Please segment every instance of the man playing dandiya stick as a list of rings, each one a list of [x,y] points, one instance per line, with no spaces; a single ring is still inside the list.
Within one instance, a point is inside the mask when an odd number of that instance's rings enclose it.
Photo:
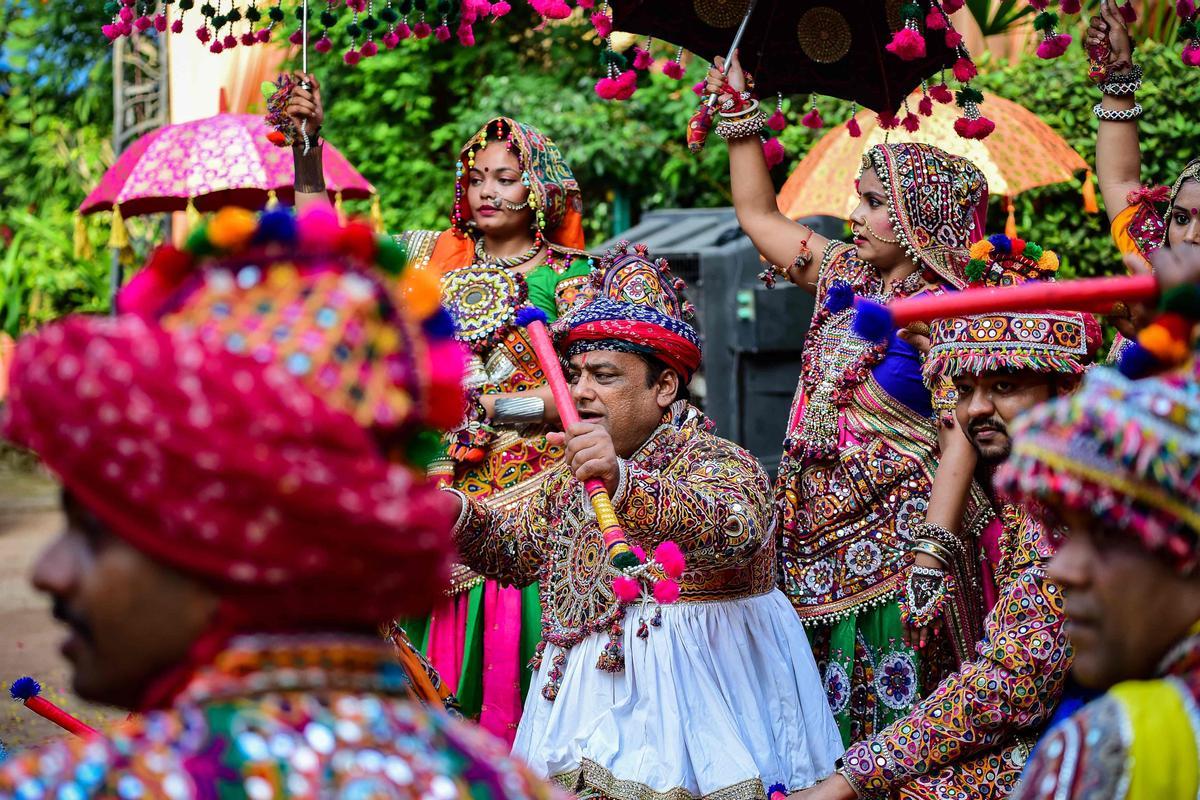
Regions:
[[[838,774],[800,798],[966,798],[1007,796],[1015,785],[1032,747],[1059,704],[1071,658],[1062,623],[1062,590],[1046,576],[1045,563],[1052,554],[1057,535],[1015,503],[999,503],[999,531],[981,543],[993,580],[990,607],[976,657],[943,680],[914,710],[870,738],[852,745],[838,763]],[[980,467],[990,475],[1011,453],[1008,427],[1017,416],[1039,404],[1074,391],[1102,341],[1100,327],[1093,315],[1059,310],[1028,313],[997,312],[933,322],[924,373],[936,397],[948,399],[953,410],[944,423],[962,429],[978,454]],[[968,272],[977,285],[1000,286],[1053,278],[1058,266],[1058,256],[1034,243],[997,235],[973,245]],[[902,611],[933,625],[951,589],[942,570],[914,566],[924,580],[910,582]],[[950,533],[929,526],[911,548],[947,565],[959,557],[962,543]]]
[[[60,741],[9,760],[0,768],[0,796],[88,797],[553,797],[554,790],[504,756],[501,744],[471,726],[417,704],[379,624],[396,614],[427,609],[447,580],[452,503],[425,480],[417,466],[387,460],[358,413],[364,413],[356,385],[372,398],[370,418],[399,452],[411,452],[416,434],[438,419],[430,404],[454,404],[452,370],[438,376],[428,362],[439,352],[435,303],[418,315],[393,305],[369,266],[377,252],[354,234],[328,226],[321,236],[295,241],[295,225],[277,216],[249,227],[234,217],[189,238],[189,251],[161,257],[126,290],[121,303],[130,311],[115,318],[71,318],[28,337],[17,347],[4,435],[36,452],[62,482],[67,529],[37,560],[33,583],[54,598],[55,615],[72,630],[63,650],[72,664],[74,688],[83,698],[141,712],[95,738]],[[374,368],[347,336],[336,362],[346,392],[315,393],[305,371],[290,368],[253,342],[247,354],[234,341],[201,330],[168,330],[146,318],[181,284],[244,287],[264,278],[263,264],[286,268],[309,279],[302,295],[335,301],[339,315],[362,304],[379,309],[374,325],[392,325],[392,343]],[[289,313],[262,315],[268,337],[279,346],[303,350],[303,338],[293,339]],[[285,269],[269,270],[282,307],[295,310]],[[196,265],[200,253],[234,249],[226,261]]]
[[[526,703],[512,752],[575,791],[610,797],[766,797],[769,791],[801,789],[829,773],[841,743],[802,627],[785,596],[775,587],[770,484],[762,468],[747,451],[712,434],[708,420],[688,402],[686,384],[701,363],[700,340],[665,261],[650,262],[643,247],[609,254],[594,276],[594,296],[558,324],[560,353],[569,361],[567,376],[581,419],[561,434],[567,453],[536,495],[512,510],[500,510],[458,494],[463,508],[454,536],[463,562],[484,575],[519,586],[541,579],[545,607],[534,685]],[[613,584],[628,579],[611,564],[582,482],[603,481],[630,544],[656,557],[650,568],[653,581],[680,571],[679,550],[687,560],[680,586],[660,583],[640,596]]]

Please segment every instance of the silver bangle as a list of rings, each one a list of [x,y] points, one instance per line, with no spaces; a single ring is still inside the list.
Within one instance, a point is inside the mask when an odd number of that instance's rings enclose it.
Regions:
[[[1139,65],[1133,65],[1132,69],[1125,73],[1118,75],[1110,75],[1104,83],[1099,86],[1103,94],[1113,96],[1124,96],[1134,94],[1140,87],[1142,83],[1143,71]]]
[[[761,108],[758,99],[751,99],[741,110],[734,112],[720,111],[720,117],[728,119],[738,119],[752,115]]]
[[[759,111],[749,117],[736,120],[721,119],[713,130],[717,136],[728,141],[756,136],[761,132],[765,124],[765,116]]]
[[[545,413],[545,401],[539,397],[502,397],[495,400],[495,407],[492,419],[493,423],[508,425],[516,425],[535,424],[544,421]]]
[[[1101,121],[1124,122],[1136,121],[1143,114],[1143,108],[1140,103],[1135,103],[1133,107],[1129,109],[1115,110],[1104,108],[1102,103],[1097,103],[1093,108],[1094,115]]]

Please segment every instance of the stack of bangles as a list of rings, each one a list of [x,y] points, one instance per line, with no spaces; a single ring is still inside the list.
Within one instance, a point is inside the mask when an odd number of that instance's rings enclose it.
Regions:
[[[1132,69],[1125,73],[1109,76],[1099,87],[1104,95],[1110,97],[1131,97],[1141,88],[1143,73],[1142,68],[1137,65],[1133,65]],[[1105,108],[1102,101],[1093,107],[1093,114],[1101,121],[1110,121],[1123,122],[1136,120],[1144,113],[1141,104],[1135,102],[1131,108],[1123,109],[1113,109]]]
[[[759,135],[767,119],[761,110],[758,102],[749,91],[737,93],[727,86],[722,89],[732,94],[731,98],[723,103],[719,112],[719,120],[714,129],[715,134],[725,140],[741,139]]]
[[[913,564],[910,568],[905,587],[899,599],[901,617],[906,624],[921,628],[929,626],[940,618],[946,601],[956,591],[953,576],[949,570],[955,560],[954,554],[960,547],[960,542],[955,535],[943,527],[927,522],[919,526],[911,548],[911,552],[928,554],[942,564],[942,570]]]
[[[910,549],[914,552],[925,553],[935,558],[944,566],[948,567],[954,562],[954,553],[960,548],[961,544],[958,537],[945,528],[931,523],[925,522],[918,527]]]

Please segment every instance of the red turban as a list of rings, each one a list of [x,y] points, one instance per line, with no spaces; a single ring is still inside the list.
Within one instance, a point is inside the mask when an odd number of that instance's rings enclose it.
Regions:
[[[287,629],[375,625],[400,614],[427,610],[446,583],[453,502],[403,467],[387,464],[365,430],[349,414],[326,407],[281,367],[209,347],[190,334],[166,332],[133,317],[71,318],[24,339],[17,347],[3,431],[12,440],[36,452],[72,493],[118,536],[154,558],[213,586],[248,623]]]

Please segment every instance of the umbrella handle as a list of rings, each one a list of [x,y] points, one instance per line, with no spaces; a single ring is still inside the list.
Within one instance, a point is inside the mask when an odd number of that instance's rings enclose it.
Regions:
[[[690,151],[696,155],[703,150],[712,125],[716,105],[718,98],[716,94],[711,94],[702,104],[689,121],[687,133],[687,144]],[[726,69],[738,49],[758,0],[751,0],[732,41],[725,58]]]

